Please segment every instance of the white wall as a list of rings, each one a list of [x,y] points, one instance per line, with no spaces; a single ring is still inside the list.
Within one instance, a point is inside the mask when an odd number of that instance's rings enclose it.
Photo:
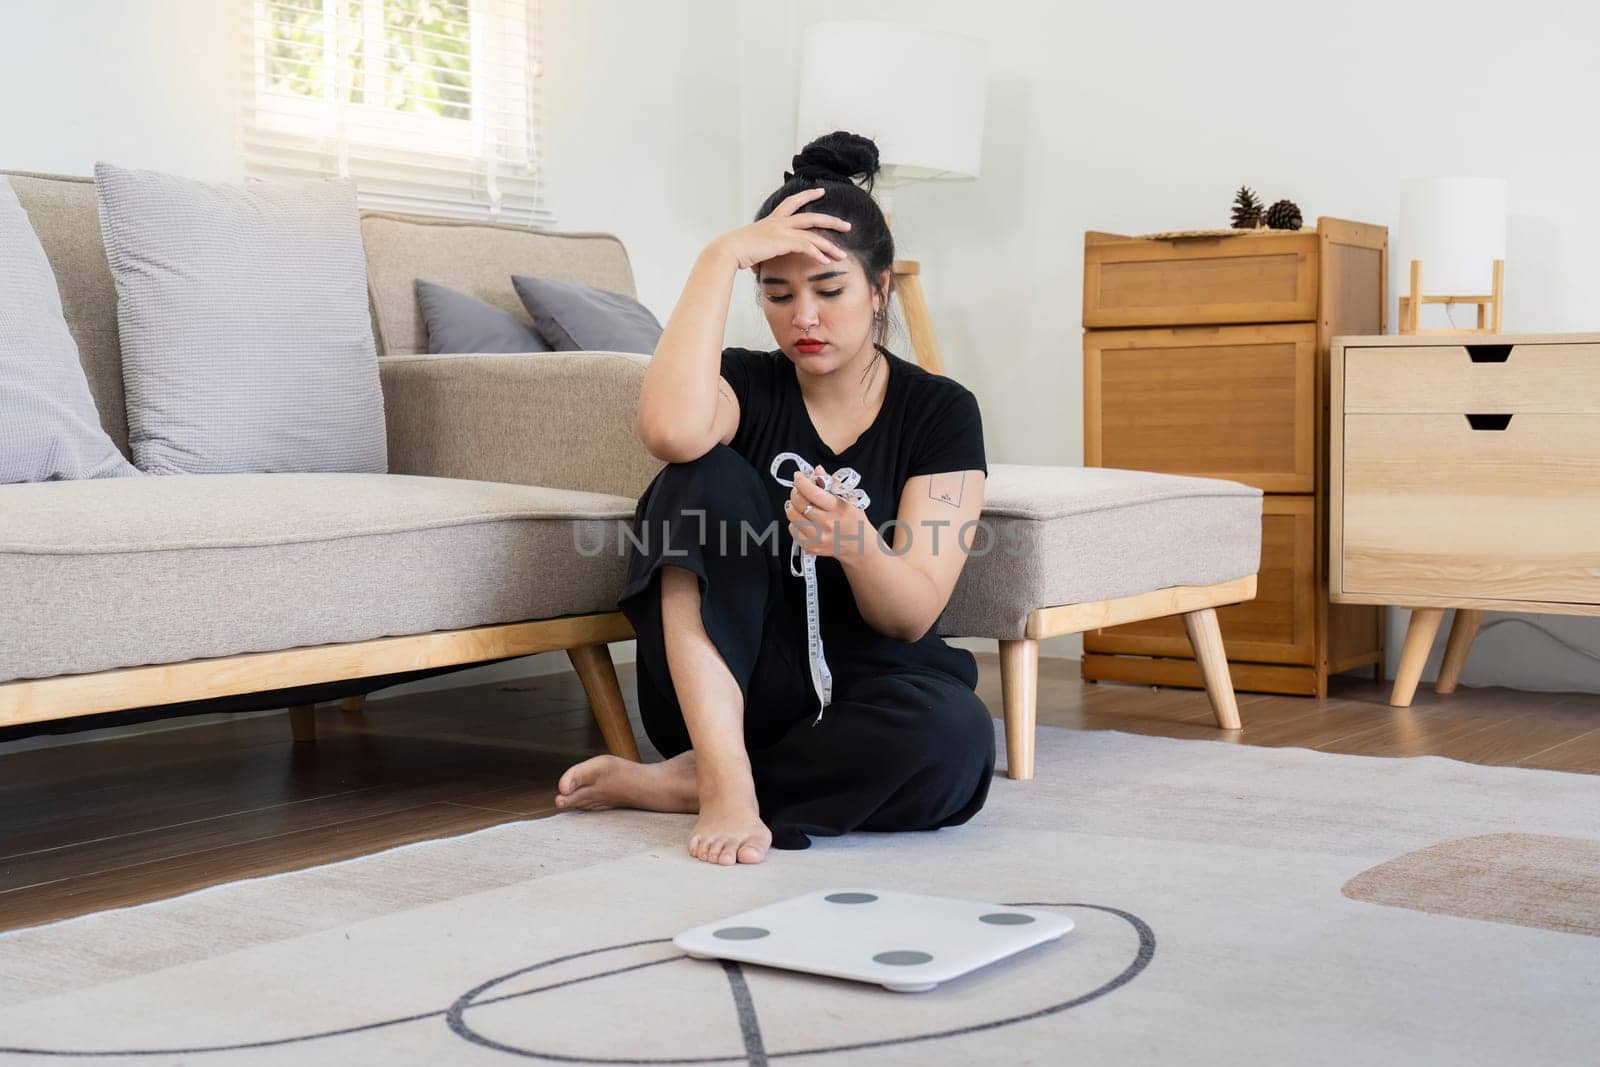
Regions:
[[[711,235],[726,227],[738,187],[739,88],[737,0],[541,0],[545,59],[545,115],[549,201],[563,230],[601,230],[616,233],[628,247],[640,299],[664,320],[676,302],[689,265]]]
[[[0,0],[7,32],[0,35],[0,155],[6,168],[89,175],[96,160],[169,171],[207,180],[238,180],[243,170],[234,146],[238,83],[237,4],[223,0]]]
[[[913,188],[896,196],[896,229],[902,243],[914,242],[947,369],[980,397],[991,461],[1076,464],[1082,461],[1081,262],[1085,229],[1131,233],[1225,225],[1234,189],[1248,183],[1267,200],[1290,197],[1310,220],[1322,214],[1387,224],[1403,263],[1404,239],[1396,233],[1400,181],[1417,175],[1489,174],[1510,181],[1505,328],[1530,332],[1600,330],[1600,212],[1593,207],[1600,192],[1600,80],[1594,76],[1593,43],[1600,31],[1596,5],[1538,0],[1511,6],[1479,0],[1443,5],[1417,0],[1078,2],[931,0],[823,0],[801,17],[897,19],[970,34],[990,42],[992,69],[981,180],[967,185]],[[1542,683],[1544,687],[1600,689],[1600,666],[1518,625],[1484,634],[1462,678],[1467,685]],[[1600,619],[1540,618],[1586,648],[1600,650]],[[777,173],[772,146],[745,139],[760,165]],[[794,119],[776,108],[766,119],[776,131]],[[766,45],[745,33],[746,54]]]

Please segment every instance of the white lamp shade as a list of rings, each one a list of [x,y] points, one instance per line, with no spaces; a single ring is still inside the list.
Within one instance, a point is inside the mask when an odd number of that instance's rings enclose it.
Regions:
[[[988,56],[985,41],[901,23],[870,21],[830,21],[809,25],[803,36],[798,111],[798,146],[839,129],[874,139],[880,152],[881,179],[891,186],[909,181],[973,179],[978,176],[986,99]]]
[[[1459,177],[1415,179],[1403,183],[1397,241],[1399,279],[1404,283],[1411,259],[1421,261],[1421,292],[1431,295],[1466,295],[1489,294],[1493,283],[1493,260],[1506,258],[1506,181],[1498,178]]]

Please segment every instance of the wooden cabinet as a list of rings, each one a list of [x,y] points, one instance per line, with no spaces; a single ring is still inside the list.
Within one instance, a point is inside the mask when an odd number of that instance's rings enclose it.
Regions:
[[[1382,227],[1322,217],[1314,230],[1158,240],[1093,233],[1086,235],[1084,282],[1085,464],[1232,479],[1264,489],[1262,562],[1256,599],[1217,612],[1236,689],[1325,696],[1328,675],[1382,661],[1382,615],[1378,608],[1330,603],[1327,593],[1327,443],[1330,342],[1335,334],[1383,332],[1387,234]],[[1084,678],[1200,687],[1202,680],[1179,625],[1156,621],[1091,631],[1084,635]]]
[[[1330,463],[1330,592],[1341,605],[1400,605],[1414,608],[1390,703],[1408,705],[1445,609],[1458,608],[1438,687],[1442,693],[1452,690],[1484,609],[1600,615],[1600,391],[1600,335],[1507,336],[1474,334],[1413,337],[1340,337],[1334,345]]]

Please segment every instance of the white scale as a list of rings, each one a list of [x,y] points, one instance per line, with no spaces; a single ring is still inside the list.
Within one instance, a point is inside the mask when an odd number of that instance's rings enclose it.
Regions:
[[[1048,941],[1059,939],[1075,927],[1071,918],[1045,911],[969,900],[876,889],[843,888],[811,892],[684,931],[672,940],[677,947],[696,959],[724,959],[881,985],[894,992],[921,992]]]

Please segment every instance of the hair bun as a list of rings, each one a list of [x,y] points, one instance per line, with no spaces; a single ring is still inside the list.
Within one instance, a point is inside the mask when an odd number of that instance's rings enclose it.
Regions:
[[[825,180],[847,182],[864,181],[864,187],[870,191],[873,179],[880,169],[878,149],[874,141],[864,136],[844,131],[836,131],[817,138],[805,146],[791,161],[792,170],[784,173],[785,183],[795,179]]]

